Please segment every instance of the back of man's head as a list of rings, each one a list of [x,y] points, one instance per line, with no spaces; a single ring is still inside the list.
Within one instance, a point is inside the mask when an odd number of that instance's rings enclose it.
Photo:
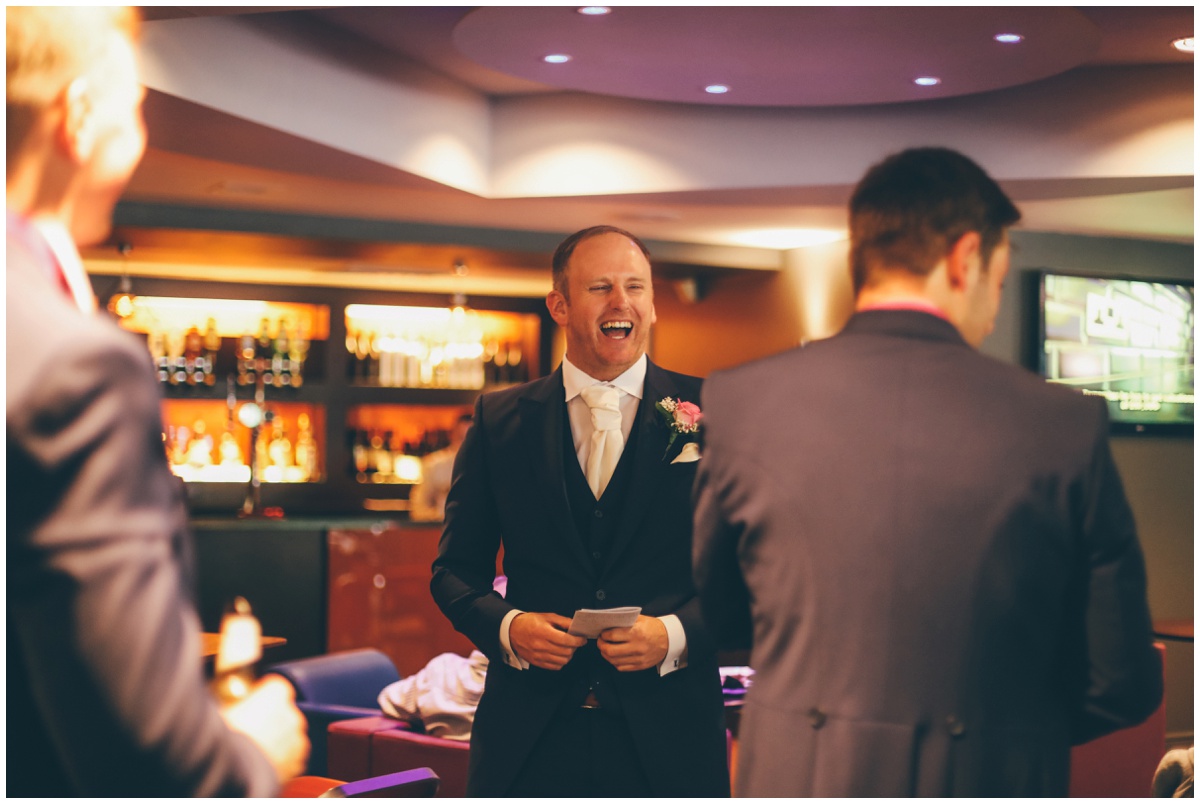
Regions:
[[[1003,239],[1005,229],[1020,220],[1020,213],[997,184],[976,163],[961,154],[945,148],[917,148],[894,154],[870,169],[857,186],[850,201],[851,265],[855,291],[861,291],[881,271],[903,271],[918,276],[927,276],[961,236],[972,231],[980,234],[983,263],[986,267],[992,252]]]
[[[103,64],[113,45],[113,34],[134,41],[138,35],[140,20],[138,13],[131,7],[97,7],[23,6],[6,8],[7,75],[6,88],[6,153],[10,175],[16,157],[28,138],[38,116],[56,101],[73,80]]]

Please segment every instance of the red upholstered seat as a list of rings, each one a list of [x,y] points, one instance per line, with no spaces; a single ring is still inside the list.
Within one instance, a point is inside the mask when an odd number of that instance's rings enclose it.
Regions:
[[[1154,773],[1165,752],[1165,730],[1166,718],[1164,701],[1144,723],[1124,729],[1072,749],[1069,795],[1073,797],[1101,798],[1122,797],[1150,797]],[[1155,643],[1161,657],[1165,663],[1165,647],[1160,643]]]
[[[328,726],[328,759],[330,775],[341,779],[356,780],[412,768],[429,767],[441,778],[438,797],[465,797],[469,743],[438,738],[412,731],[407,724],[384,717],[369,717],[336,722]]]

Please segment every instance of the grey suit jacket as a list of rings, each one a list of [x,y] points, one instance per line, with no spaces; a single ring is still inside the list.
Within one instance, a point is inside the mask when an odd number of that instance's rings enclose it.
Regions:
[[[53,283],[40,259],[10,235],[6,248],[7,602],[7,793],[11,796],[100,796],[273,795],[277,788],[274,772],[264,755],[248,739],[226,729],[202,677],[198,621],[188,592],[190,547],[182,487],[166,466],[162,439],[160,394],[144,345],[106,320],[83,316]]]
[[[973,351],[947,321],[916,311],[876,311],[857,314],[840,335],[712,377],[704,386],[705,445],[696,487],[695,572],[706,621],[725,645],[750,645],[756,674],[741,725],[737,794],[753,796],[1066,795],[1069,746],[1141,720],[1161,701],[1162,669],[1151,642],[1143,560],[1131,513],[1109,451],[1104,405]]]
[[[650,362],[636,428],[638,441],[625,501],[613,542],[603,562],[593,562],[572,519],[564,479],[564,390],[561,371],[519,387],[482,396],[476,408],[474,423],[457,455],[431,587],[435,599],[457,630],[468,636],[491,661],[473,729],[468,795],[504,796],[555,710],[569,699],[583,702],[591,673],[600,673],[606,688],[614,690],[655,795],[720,797],[729,791],[720,682],[713,645],[703,625],[691,578],[691,513],[689,501],[696,463],[670,463],[683,446],[679,442],[667,453],[668,431],[656,416],[653,403],[667,396],[697,401],[701,380],[663,370]],[[562,670],[516,670],[505,664],[499,639],[501,621],[512,608],[571,616],[578,608],[609,608],[637,604],[647,616],[678,615],[688,640],[688,667],[660,677],[656,668],[621,674],[599,656],[594,641],[579,649]],[[508,588],[504,599],[491,591],[500,546]]]

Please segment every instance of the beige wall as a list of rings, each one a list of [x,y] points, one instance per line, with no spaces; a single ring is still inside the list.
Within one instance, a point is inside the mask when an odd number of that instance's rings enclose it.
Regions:
[[[853,309],[853,297],[847,269],[846,242],[837,242],[787,251],[781,271],[723,277],[710,282],[697,302],[682,302],[669,282],[656,282],[656,307],[658,315],[652,350],[655,361],[668,368],[701,376],[794,347],[804,342],[832,335],[842,327]]]

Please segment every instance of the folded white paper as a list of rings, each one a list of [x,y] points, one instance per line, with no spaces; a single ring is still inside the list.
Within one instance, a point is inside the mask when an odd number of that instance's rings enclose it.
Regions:
[[[598,638],[601,632],[610,628],[629,627],[635,623],[641,612],[640,607],[633,606],[599,610],[595,609],[581,609],[576,611],[568,629],[569,634],[593,639]]]

